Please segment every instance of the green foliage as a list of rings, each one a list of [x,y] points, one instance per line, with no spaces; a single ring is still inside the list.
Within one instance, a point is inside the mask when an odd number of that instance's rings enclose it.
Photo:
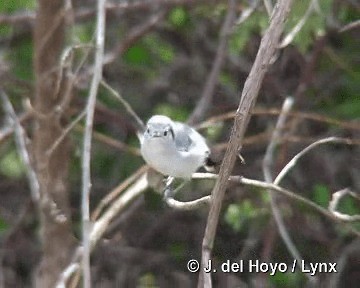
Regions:
[[[76,25],[72,28],[72,32],[75,38],[76,39],[81,43],[91,43],[93,40],[94,27],[95,27],[94,23],[86,23],[88,24]]]
[[[34,78],[33,75],[32,65],[33,61],[32,57],[33,55],[33,48],[32,43],[30,38],[26,39],[23,39],[21,43],[14,49],[9,52],[8,57],[12,64],[12,68],[15,75],[21,79],[26,80],[31,80]]]
[[[162,104],[158,104],[154,109],[154,114],[166,115],[167,116],[174,120],[183,122],[187,119],[189,114],[185,108],[176,106],[170,104],[164,103],[160,103]]]
[[[342,199],[339,204],[337,210],[340,212],[350,215],[360,214],[360,211],[359,206],[355,205],[355,201],[357,201],[358,200],[354,200],[351,196],[347,196]]]
[[[293,273],[289,272],[284,273],[280,272],[277,271],[274,276],[269,276],[270,283],[271,282],[274,286],[275,287],[304,287],[304,275],[302,275],[302,273],[297,270],[297,271]],[[289,267],[290,263],[288,266]]]
[[[155,57],[159,59],[166,64],[171,63],[174,58],[175,54],[174,47],[166,42],[161,40],[160,38],[153,35],[149,35],[149,36],[145,38],[145,44],[150,48],[148,48]]]
[[[156,288],[160,286],[156,285],[156,280],[155,275],[149,272],[144,274],[139,278],[139,282],[136,287],[141,288]]]
[[[17,13],[23,10],[34,10],[36,6],[36,1],[34,0],[19,0],[15,1],[11,0],[4,0],[0,1],[0,13],[4,14],[8,14]],[[0,36],[4,36],[9,35],[13,30],[13,28],[9,26],[1,25],[0,26]]]
[[[326,28],[326,19],[325,15],[330,15],[333,0],[324,0],[322,1],[318,1],[319,5],[319,9],[315,8],[316,11],[313,10],[300,31],[296,36],[293,43],[303,52],[306,52],[310,46],[313,42],[314,36],[319,35],[323,35]],[[287,33],[296,25],[301,21],[305,14],[312,0],[308,0],[306,1],[294,1],[293,7],[288,21],[286,27],[286,31]]]
[[[0,160],[0,172],[6,176],[10,178],[14,178],[17,179],[21,178],[24,174],[25,173],[25,169],[21,160],[15,149],[10,149],[7,153],[3,154],[1,159]]]
[[[168,18],[171,25],[177,28],[183,28],[189,21],[189,16],[187,11],[182,7],[174,7],[170,12]]]
[[[17,1],[9,0],[2,0],[0,3],[0,12],[9,13],[16,12],[20,10],[30,9],[34,9],[36,6],[36,1],[34,0],[15,0]]]
[[[1,233],[6,232],[6,231],[9,227],[9,226],[0,216],[0,236],[1,234]]]
[[[151,63],[150,59],[151,59],[149,51],[142,43],[137,43],[128,49],[124,55],[124,59],[128,64],[135,65],[148,65]]]
[[[254,12],[251,17],[250,17],[244,22],[240,25],[235,28],[229,40],[229,49],[230,53],[236,55],[243,51],[250,38],[251,34],[259,34],[263,32],[268,26],[268,17],[266,13]]]
[[[255,217],[259,214],[259,210],[255,207],[253,205],[250,200],[246,200],[238,204],[230,204],[227,208],[225,212],[225,222],[229,225],[231,226],[234,231],[238,232],[242,229],[244,224],[251,218]]]
[[[206,129],[206,138],[209,140],[214,140],[218,139],[218,137],[222,134],[224,127],[224,123],[220,122],[217,122]]]
[[[177,260],[184,260],[186,249],[184,243],[178,242],[174,243],[171,243],[170,247],[169,248],[171,256]]]
[[[322,184],[316,184],[313,189],[313,201],[319,205],[323,207],[328,207],[329,202],[330,198],[329,193],[330,193],[328,187]]]

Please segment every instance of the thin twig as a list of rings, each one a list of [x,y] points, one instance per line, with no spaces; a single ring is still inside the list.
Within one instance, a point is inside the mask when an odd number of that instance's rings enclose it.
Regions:
[[[122,194],[118,199],[114,201],[111,205],[94,224],[93,228],[90,235],[91,244],[92,249],[95,245],[103,235],[109,225],[116,215],[126,207],[134,200],[142,194],[149,186],[146,173],[144,173],[139,179]]]
[[[97,243],[101,238],[104,234],[114,218],[132,202],[142,194],[149,186],[146,173],[145,173],[140,176],[138,180],[129,187],[119,196],[95,222],[91,231],[90,236],[90,251],[92,251]],[[71,287],[77,287],[77,283],[79,279],[80,267],[76,264],[83,262],[83,251],[82,247],[78,247],[74,256],[71,262],[64,270],[58,281],[59,285],[64,285],[64,280],[68,281],[75,273],[74,280]],[[71,270],[72,273],[67,273]],[[62,287],[64,286],[57,286]]]
[[[330,143],[340,143],[351,144],[351,140],[345,138],[333,137],[328,137],[315,142],[305,148],[300,152],[293,157],[280,172],[274,181],[274,184],[278,185],[282,181],[286,174],[288,174],[291,169],[295,166],[298,160],[313,149],[320,145]]]
[[[144,131],[145,129],[145,124],[132,108],[130,104],[115,90],[108,84],[103,80],[102,79],[101,83],[111,94],[113,96],[117,99],[122,103],[126,110],[133,118],[135,120],[138,127],[135,127],[140,131]]]
[[[100,202],[92,214],[91,218],[94,221],[99,218],[100,215],[104,208],[111,203],[114,199],[118,197],[121,192],[123,191],[137,179],[145,172],[146,172],[149,167],[150,166],[144,165],[143,165],[131,175],[108,193]]]
[[[127,152],[133,155],[137,156],[141,156],[140,149],[133,147],[113,138],[102,133],[97,131],[93,131],[93,139],[103,143],[109,146],[117,149],[121,151]],[[75,130],[79,132],[83,132],[85,128],[80,125],[76,125]]]
[[[10,137],[14,131],[15,130],[13,126],[14,125],[8,125],[5,127],[1,128],[0,133],[0,143],[4,141]],[[31,112],[25,112],[25,113],[19,116],[18,117],[19,123],[21,124],[26,121],[30,119],[31,117]]]
[[[208,76],[199,101],[196,106],[189,118],[188,121],[189,124],[193,124],[199,122],[204,116],[209,108],[211,104],[215,89],[218,82],[218,76],[221,70],[225,57],[227,50],[227,46],[228,40],[232,27],[234,23],[236,7],[236,1],[229,1],[227,13],[223,24],[220,33],[220,40],[210,74]]]
[[[272,0],[263,0],[265,8],[269,17],[271,17],[272,11],[273,11],[273,7]]]
[[[360,126],[358,121],[354,121],[350,122],[350,121],[339,120],[334,118],[321,115],[314,113],[304,112],[298,111],[288,112],[288,117],[295,117],[320,122],[322,122],[335,125],[343,128],[360,131]],[[209,118],[205,121],[195,126],[198,129],[203,129],[213,125],[219,122],[234,118],[236,113],[234,110],[233,112],[229,112],[219,115],[213,116]],[[254,108],[251,115],[279,115],[281,111],[275,108],[266,109],[260,108]]]
[[[250,112],[254,107],[263,78],[271,63],[271,60],[275,54],[280,36],[283,31],[285,21],[290,10],[292,0],[279,0],[273,11],[269,27],[262,39],[254,64],[244,85],[241,100],[238,107],[234,121],[233,129],[230,137],[229,144],[220,168],[219,177],[216,182],[212,192],[213,197],[207,221],[207,224],[203,240],[202,247],[201,271],[199,277],[198,288],[208,287],[212,287],[210,273],[205,273],[203,269],[207,264],[210,259],[211,253],[215,238],[216,231],[223,200],[229,177],[233,168],[238,150],[241,145],[250,117]]]
[[[353,197],[359,199],[360,196],[358,195],[354,192],[347,188],[341,190],[336,192],[332,194],[332,199],[329,204],[328,209],[331,213],[333,213],[336,217],[348,222],[356,221],[360,221],[360,215],[350,215],[339,212],[335,209],[337,209],[338,204],[343,197],[347,195],[351,195]]]
[[[245,22],[251,15],[256,9],[259,3],[259,0],[253,0],[255,1],[251,1],[250,6],[246,9],[243,10],[241,14],[238,18],[235,23],[237,26]]]
[[[125,39],[121,39],[120,44],[116,46],[113,50],[105,55],[104,65],[107,65],[113,62],[118,58],[122,56],[132,45],[147,33],[151,31],[165,16],[168,10],[166,9],[150,17],[146,22],[139,25],[133,28],[126,37]]]
[[[356,29],[356,28],[360,27],[360,20],[357,20],[347,24],[340,29],[339,30],[340,33],[343,33],[348,31],[352,29]]]
[[[53,144],[46,152],[47,156],[50,156],[55,150],[58,146],[64,139],[68,134],[82,118],[86,115],[87,111],[85,110],[83,110],[71,123],[67,126],[59,137]]]
[[[95,66],[93,78],[91,84],[86,112],[86,120],[84,138],[83,158],[82,169],[82,230],[83,252],[83,261],[82,265],[83,275],[83,282],[84,288],[91,288],[90,260],[90,207],[89,200],[90,196],[91,180],[90,173],[91,169],[90,165],[92,132],[93,128],[93,122],[96,100],[97,92],[102,78],[102,74],[104,53],[105,27],[106,9],[105,11],[106,0],[99,0],[97,7],[96,41]]]
[[[289,97],[285,99],[285,100],[280,114],[275,128],[265,154],[262,167],[264,176],[267,183],[273,183],[273,177],[271,171],[271,167],[274,163],[274,156],[276,147],[280,144],[281,135],[283,131],[286,121],[289,112],[292,108],[294,101],[293,97]],[[291,255],[301,264],[302,257],[299,252],[292,240],[287,230],[282,216],[279,208],[277,204],[278,202],[275,195],[272,190],[269,190],[270,200],[271,207],[273,215],[281,237]]]
[[[3,103],[3,107],[7,116],[10,121],[14,126],[15,135],[15,139],[19,155],[20,155],[26,169],[26,173],[29,183],[32,199],[36,203],[40,200],[40,188],[38,179],[35,171],[33,168],[31,161],[30,156],[27,149],[26,140],[26,134],[22,126],[8,97],[4,91],[0,91],[1,96]]]
[[[340,218],[335,215],[328,210],[318,205],[312,201],[304,197],[299,194],[275,184],[253,179],[246,178],[241,176],[229,176],[228,181],[254,187],[262,188],[268,190],[272,190],[286,196],[290,199],[295,200],[313,209],[319,213],[336,222],[339,223],[345,224],[348,229],[355,235],[360,236],[360,232],[352,228],[347,222],[352,222],[345,219]],[[195,173],[192,175],[192,179],[211,179],[216,180],[220,177],[218,174],[206,173]]]
[[[311,0],[311,1],[305,13],[301,19],[299,21],[293,28],[284,38],[279,46],[280,48],[284,48],[290,44],[294,39],[295,37],[301,30],[305,24],[312,12],[314,12],[316,7],[317,7],[317,0]]]
[[[175,209],[186,211],[198,209],[201,206],[203,206],[211,203],[211,197],[212,196],[208,195],[198,199],[190,201],[179,201],[171,197],[165,198],[166,203],[171,207]]]

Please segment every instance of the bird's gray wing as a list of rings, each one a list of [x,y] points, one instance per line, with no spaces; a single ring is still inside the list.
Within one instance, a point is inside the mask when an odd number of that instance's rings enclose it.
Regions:
[[[177,150],[187,152],[193,143],[192,139],[190,137],[192,131],[190,127],[185,124],[177,122],[176,122],[173,128],[174,128],[175,139],[175,143]]]

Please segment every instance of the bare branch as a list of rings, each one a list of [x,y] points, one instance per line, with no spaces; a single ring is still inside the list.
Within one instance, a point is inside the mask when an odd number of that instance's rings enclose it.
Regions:
[[[288,117],[295,117],[304,119],[309,120],[331,124],[347,129],[355,130],[360,131],[360,124],[356,121],[346,121],[333,118],[313,113],[297,111],[293,111],[288,113]],[[213,125],[218,122],[228,120],[234,118],[236,111],[230,112],[215,116],[210,117],[205,121],[196,126],[197,129],[203,129]],[[281,111],[275,108],[266,109],[260,108],[254,108],[251,115],[279,115]]]
[[[30,187],[32,199],[36,204],[40,198],[40,188],[38,179],[35,171],[32,166],[31,160],[26,146],[26,135],[24,129],[23,129],[19,120],[10,101],[8,97],[4,91],[0,91],[1,96],[4,110],[8,118],[14,127],[15,135],[15,139],[19,155],[20,155],[26,169],[26,173]]]
[[[271,140],[268,146],[264,157],[262,166],[265,179],[267,183],[273,183],[273,177],[271,171],[271,167],[274,163],[274,156],[276,147],[280,144],[281,135],[283,131],[286,121],[287,116],[293,105],[294,99],[288,96],[285,100],[275,128],[272,135]],[[272,190],[269,190],[270,200],[272,212],[281,237],[291,255],[300,263],[302,259],[300,253],[293,242],[287,230],[279,208],[277,204],[278,202]],[[307,277],[311,280],[311,275]]]
[[[353,222],[351,221],[346,221],[346,219],[339,218],[328,210],[318,205],[309,199],[305,198],[298,193],[296,193],[290,190],[277,185],[273,183],[269,183],[253,179],[246,178],[241,176],[229,176],[228,181],[250,186],[261,188],[274,191],[282,194],[290,199],[295,200],[313,209],[319,213],[336,222],[345,224],[348,229],[355,235],[360,236],[360,232],[352,228],[347,222]],[[211,179],[215,180],[219,178],[219,175],[210,173],[195,173],[192,175],[192,179]]]
[[[263,0],[264,4],[265,7],[268,15],[270,17],[273,11],[273,7],[272,0]]]
[[[278,185],[282,181],[286,174],[288,174],[290,170],[294,167],[300,158],[313,149],[320,145],[330,143],[339,143],[352,144],[351,140],[343,138],[335,137],[328,137],[330,138],[325,138],[315,142],[308,146],[300,152],[294,156],[280,172],[276,178],[274,182],[274,184]]]
[[[186,211],[198,209],[201,206],[207,205],[207,204],[211,203],[211,196],[209,195],[198,199],[190,201],[184,201],[186,202],[176,200],[173,198],[169,197],[165,198],[166,203],[171,207],[175,209]]]
[[[141,156],[140,149],[130,146],[122,142],[97,131],[93,131],[93,136],[94,140],[96,140],[105,144],[109,146],[117,149],[121,151],[127,152],[131,154],[137,156]],[[75,127],[76,131],[83,132],[84,130],[83,126],[78,125]]]
[[[360,20],[357,20],[352,22],[348,24],[347,24],[340,29],[339,32],[342,33],[346,32],[350,30],[355,29],[359,27],[360,27]]]
[[[344,189],[336,192],[332,194],[332,199],[329,204],[328,209],[328,210],[332,213],[338,218],[344,221],[352,222],[353,221],[360,221],[360,215],[349,215],[339,212],[336,210],[339,203],[341,199],[347,195],[351,195],[351,196],[360,200],[360,196],[358,195],[354,192],[347,188]]]
[[[96,41],[95,67],[93,78],[91,84],[86,112],[86,118],[83,153],[82,172],[82,230],[83,252],[83,263],[82,267],[83,271],[83,282],[84,288],[91,288],[90,260],[90,208],[89,202],[91,183],[90,171],[91,146],[93,123],[97,92],[102,78],[102,74],[104,55],[105,26],[106,10],[105,11],[106,0],[99,0],[97,7]]]
[[[132,202],[142,194],[149,186],[146,173],[143,173],[136,182],[132,184],[129,188],[115,200],[94,224],[92,227],[90,235],[90,251],[92,251],[97,243],[99,241],[106,231],[106,230],[116,216],[123,210]],[[74,256],[71,262],[63,271],[58,281],[57,288],[64,287],[66,281],[76,273],[75,275],[79,275],[80,269],[78,265],[83,259],[83,251],[82,247],[78,247]],[[75,277],[75,283],[73,283],[74,287],[77,287],[76,284],[80,277]]]
[[[124,190],[130,185],[144,173],[148,170],[149,166],[145,165],[143,165],[136,171],[133,174],[123,181],[116,187],[105,196],[100,202],[92,214],[92,217],[91,217],[93,221],[97,219],[100,215],[103,209],[108,205],[116,198],[118,197],[120,193]]]
[[[316,7],[317,7],[317,0],[311,0],[311,1],[305,13],[301,19],[299,21],[293,28],[289,34],[285,36],[280,45],[279,46],[280,48],[284,48],[290,44],[294,39],[295,37],[301,30],[305,24],[312,12],[314,12]]]
[[[116,91],[108,84],[103,80],[102,79],[101,83],[111,94],[113,96],[122,103],[126,110],[133,118],[136,122],[138,127],[136,128],[141,132],[145,130],[145,125],[141,119],[132,108],[130,104]]]
[[[120,44],[116,46],[113,50],[105,55],[104,65],[110,64],[123,54],[138,40],[154,28],[156,24],[160,22],[165,16],[167,11],[163,10],[156,14],[151,17],[146,22],[139,25],[135,27],[131,30],[126,38],[121,40]]]
[[[236,5],[235,1],[229,1],[227,13],[223,24],[220,33],[220,41],[217,50],[213,65],[202,92],[200,99],[188,120],[188,124],[193,124],[199,122],[204,116],[209,108],[211,104],[215,89],[218,82],[218,76],[221,70],[225,57],[227,48],[227,44],[228,40],[234,21],[235,17]]]
[[[256,9],[259,3],[259,0],[253,0],[255,1],[251,1],[250,6],[246,9],[243,10],[240,16],[236,21],[235,24],[238,25],[239,25],[246,21]]]
[[[279,0],[273,11],[269,27],[262,39],[254,64],[245,83],[240,103],[235,116],[233,129],[230,138],[229,145],[226,152],[220,169],[219,178],[216,182],[212,193],[213,199],[207,221],[207,224],[202,245],[202,258],[200,271],[204,271],[202,268],[207,264],[210,257],[214,241],[222,203],[228,180],[234,165],[238,149],[241,145],[250,117],[250,112],[255,104],[256,100],[261,84],[266,72],[270,65],[272,59],[275,54],[280,36],[283,30],[285,21],[290,9],[292,0]],[[207,287],[211,287],[211,275],[204,272],[200,272],[200,276],[198,284],[198,288]]]
[[[86,112],[88,111],[84,110],[67,126],[59,137],[53,144],[46,152],[49,157],[64,139],[68,134],[75,126],[86,114]]]

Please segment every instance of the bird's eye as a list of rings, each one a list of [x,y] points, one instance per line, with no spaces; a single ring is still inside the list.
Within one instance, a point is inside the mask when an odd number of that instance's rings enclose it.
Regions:
[[[150,133],[150,129],[148,127],[146,131],[148,133]]]
[[[166,129],[163,134],[165,136],[167,136],[168,131]]]

